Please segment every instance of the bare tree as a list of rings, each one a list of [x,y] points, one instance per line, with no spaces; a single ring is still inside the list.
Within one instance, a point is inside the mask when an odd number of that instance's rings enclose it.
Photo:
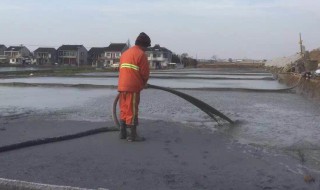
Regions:
[[[188,53],[182,53],[181,56],[181,58],[187,58],[189,56]]]
[[[217,62],[217,58],[218,59],[216,55],[212,55],[210,60],[208,60],[212,63],[213,63]]]

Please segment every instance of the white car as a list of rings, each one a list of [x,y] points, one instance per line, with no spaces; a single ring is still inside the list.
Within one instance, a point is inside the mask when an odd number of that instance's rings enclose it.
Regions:
[[[317,69],[315,72],[316,77],[317,76],[320,76],[320,69]]]
[[[118,68],[119,67],[119,63],[116,63],[109,65],[113,68]]]
[[[119,63],[114,63],[110,65],[111,68],[115,70],[118,70],[119,68]]]

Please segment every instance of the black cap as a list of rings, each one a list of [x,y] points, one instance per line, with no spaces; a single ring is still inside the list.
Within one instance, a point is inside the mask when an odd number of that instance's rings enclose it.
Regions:
[[[150,47],[151,45],[151,41],[149,36],[143,32],[141,32],[137,38],[135,42],[135,45],[137,45],[145,47]]]

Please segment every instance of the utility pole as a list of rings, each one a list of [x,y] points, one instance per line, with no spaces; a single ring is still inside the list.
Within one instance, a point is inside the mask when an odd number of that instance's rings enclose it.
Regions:
[[[130,40],[129,38],[127,41],[127,45],[129,49],[131,47]]]
[[[302,58],[304,53],[304,48],[302,44],[303,41],[302,40],[301,33],[299,33],[300,42],[299,40],[300,48],[300,54]]]

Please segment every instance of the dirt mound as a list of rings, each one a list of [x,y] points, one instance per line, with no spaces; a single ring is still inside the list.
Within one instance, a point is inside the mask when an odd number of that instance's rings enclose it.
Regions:
[[[304,78],[303,78],[300,80],[301,75],[285,74],[279,74],[278,77],[280,83],[283,83],[289,86],[291,86],[298,83],[300,81],[299,85],[297,86],[296,91],[297,93],[307,97],[311,99],[316,101],[320,101],[320,80],[314,79],[308,80]]]
[[[313,50],[309,53],[310,59],[310,60],[317,61],[319,64],[320,62],[320,49],[315,49],[317,50]]]
[[[288,65],[290,65],[296,62],[301,59],[301,55],[298,53],[297,53],[293,55],[292,56],[276,58],[266,62],[265,66],[270,67],[277,67],[279,68],[284,67]]]
[[[260,63],[215,63],[213,64],[198,64],[197,68],[260,68],[264,65]]]

